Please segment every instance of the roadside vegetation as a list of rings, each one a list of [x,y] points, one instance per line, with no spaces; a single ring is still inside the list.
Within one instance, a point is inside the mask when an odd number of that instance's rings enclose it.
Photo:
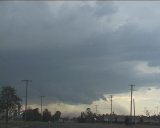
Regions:
[[[39,108],[33,108],[35,109],[29,108],[25,111],[26,110],[22,110],[21,98],[17,95],[16,91],[13,87],[9,86],[5,86],[0,88],[0,128],[9,128],[17,126],[24,126],[40,124],[47,124],[49,120],[50,121],[53,121],[51,122],[57,121],[60,119],[61,113],[60,111],[56,111],[52,116],[51,112],[47,109],[43,109],[45,110],[41,113],[39,112]]]

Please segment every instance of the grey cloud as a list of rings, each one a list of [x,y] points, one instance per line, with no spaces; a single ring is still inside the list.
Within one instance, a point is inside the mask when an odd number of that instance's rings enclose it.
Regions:
[[[138,79],[133,69],[133,65],[126,64],[125,61],[149,61],[150,64],[157,60],[157,54],[159,54],[157,47],[159,46],[158,42],[159,38],[155,34],[160,32],[151,33],[147,33],[139,29],[134,25],[127,24],[115,31],[106,30],[100,31],[100,20],[105,17],[107,18],[106,23],[112,21],[111,16],[115,14],[117,10],[116,6],[112,3],[104,5],[98,4],[93,7],[86,4],[79,6],[79,4],[65,4],[60,6],[58,12],[55,8],[60,5],[56,4],[56,3],[49,7],[46,3],[34,4],[27,4],[22,6],[18,3],[14,5],[7,4],[3,6],[0,6],[0,43],[1,62],[0,65],[1,71],[0,75],[1,79],[0,84],[4,85],[8,83],[13,84],[18,89],[20,96],[24,95],[24,83],[19,82],[23,79],[32,79],[33,81],[29,89],[29,93],[32,100],[29,102],[37,102],[37,97],[44,94],[48,103],[52,102],[61,101],[71,103],[89,103],[100,98],[104,99],[103,95],[107,93],[116,93],[126,91],[128,91],[127,86],[128,84],[135,83],[141,86],[154,81],[152,79],[142,80]],[[150,42],[154,40],[154,46]]]

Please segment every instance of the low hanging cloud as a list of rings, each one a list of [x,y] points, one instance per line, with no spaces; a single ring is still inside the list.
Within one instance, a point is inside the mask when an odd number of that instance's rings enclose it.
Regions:
[[[25,87],[21,80],[26,79],[30,79],[33,81],[29,87],[29,97],[33,99],[29,102],[37,102],[40,95],[45,95],[46,99],[46,102],[50,103],[59,101],[74,104],[86,103],[87,104],[99,99],[105,99],[104,94],[109,93],[118,93],[128,91],[127,85],[132,83],[140,86],[144,86],[153,83],[157,85],[160,81],[157,78],[157,74],[141,75],[137,75],[135,68],[137,66],[137,62],[147,63],[150,67],[159,66],[160,62],[158,61],[159,53],[159,30],[155,29],[150,32],[143,29],[135,22],[129,22],[133,20],[129,18],[122,18],[121,7],[123,5],[114,4],[114,2],[74,2],[28,2],[30,3],[22,2],[5,2],[0,5],[0,59],[0,66],[1,70],[0,75],[1,79],[0,82],[2,86],[9,84],[15,86],[21,96],[24,96]],[[157,23],[157,28],[160,27]],[[136,18],[141,15],[139,14]]]

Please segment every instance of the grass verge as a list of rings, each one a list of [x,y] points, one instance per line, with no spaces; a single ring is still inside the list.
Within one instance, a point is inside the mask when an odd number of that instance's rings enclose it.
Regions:
[[[15,128],[29,126],[33,126],[39,124],[48,124],[46,122],[42,122],[32,121],[26,121],[28,122],[22,121],[9,121],[8,123],[1,121],[0,122],[0,128]]]

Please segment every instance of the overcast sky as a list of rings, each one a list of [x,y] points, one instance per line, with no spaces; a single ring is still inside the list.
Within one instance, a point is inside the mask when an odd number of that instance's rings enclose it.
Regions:
[[[18,90],[18,94],[23,97],[25,93],[25,84],[20,81],[26,79],[33,80],[29,87],[29,91],[30,103],[40,102],[39,96],[44,94],[46,102],[47,103],[63,102],[69,104],[90,104],[95,101],[100,99],[104,99],[106,94],[128,93],[130,84],[135,84],[137,89],[145,87],[153,87],[160,88],[160,12],[160,2],[139,1],[117,2],[101,2],[81,2],[72,2],[57,2],[1,2],[0,3],[0,86],[8,85],[8,84],[13,86]]]

